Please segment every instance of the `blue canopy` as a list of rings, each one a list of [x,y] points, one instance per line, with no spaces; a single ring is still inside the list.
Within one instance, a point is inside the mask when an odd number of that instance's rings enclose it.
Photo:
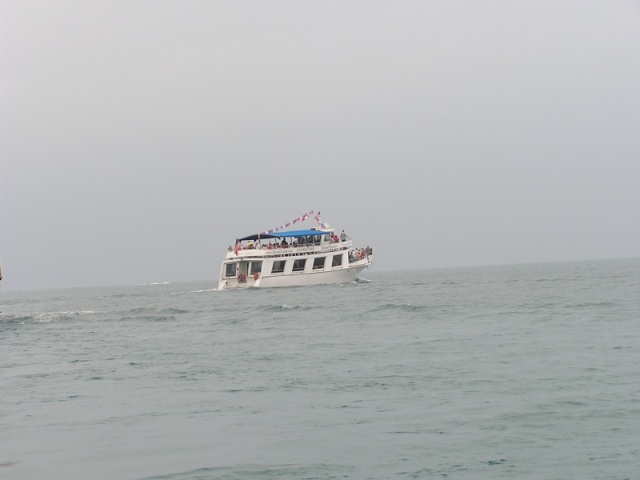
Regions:
[[[275,232],[271,235],[282,238],[299,237],[303,236],[316,235],[323,235],[329,232],[326,231],[318,230],[312,230],[301,230],[291,231]]]
[[[314,235],[323,235],[330,232],[321,230],[312,230],[307,230],[282,231],[269,234],[265,233],[251,235],[238,239],[238,241],[251,240],[265,239],[276,238],[286,238],[307,236]]]

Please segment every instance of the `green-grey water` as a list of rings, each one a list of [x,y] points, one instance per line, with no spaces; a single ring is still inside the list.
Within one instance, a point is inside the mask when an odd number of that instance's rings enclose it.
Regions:
[[[634,479],[640,476],[640,259],[396,272],[364,271],[365,281],[344,285],[244,291],[216,291],[214,282],[0,293],[0,477],[4,479],[319,479],[449,478],[454,479]]]

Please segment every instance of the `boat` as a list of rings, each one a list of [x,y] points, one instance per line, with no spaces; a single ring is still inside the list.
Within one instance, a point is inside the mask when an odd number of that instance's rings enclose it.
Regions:
[[[353,240],[342,230],[340,236],[326,224],[321,222],[319,214],[314,217],[318,225],[309,229],[285,230],[292,224],[305,220],[313,215],[313,210],[282,226],[259,233],[237,238],[234,247],[229,246],[221,267],[218,285],[218,289],[283,287],[303,286],[325,284],[342,284],[356,281],[361,271],[372,266],[372,248],[368,246],[360,248],[354,247]]]

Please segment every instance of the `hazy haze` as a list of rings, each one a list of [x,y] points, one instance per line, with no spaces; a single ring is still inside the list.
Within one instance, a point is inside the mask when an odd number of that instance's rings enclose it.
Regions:
[[[357,243],[374,247],[374,269],[379,270],[640,256],[640,2],[631,0],[521,1],[211,1],[0,1],[0,258],[4,272],[3,290],[216,279],[221,260],[234,238],[277,226],[313,208],[334,228],[345,228]]]

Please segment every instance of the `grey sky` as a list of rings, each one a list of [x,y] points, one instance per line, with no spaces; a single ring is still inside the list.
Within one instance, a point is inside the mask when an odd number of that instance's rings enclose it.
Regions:
[[[227,246],[237,237],[274,227],[313,208],[332,226],[346,229],[358,243],[374,247],[374,269],[382,270],[640,256],[640,2],[631,0],[521,1],[231,1],[0,1],[0,257],[4,272],[3,290],[215,279]]]

